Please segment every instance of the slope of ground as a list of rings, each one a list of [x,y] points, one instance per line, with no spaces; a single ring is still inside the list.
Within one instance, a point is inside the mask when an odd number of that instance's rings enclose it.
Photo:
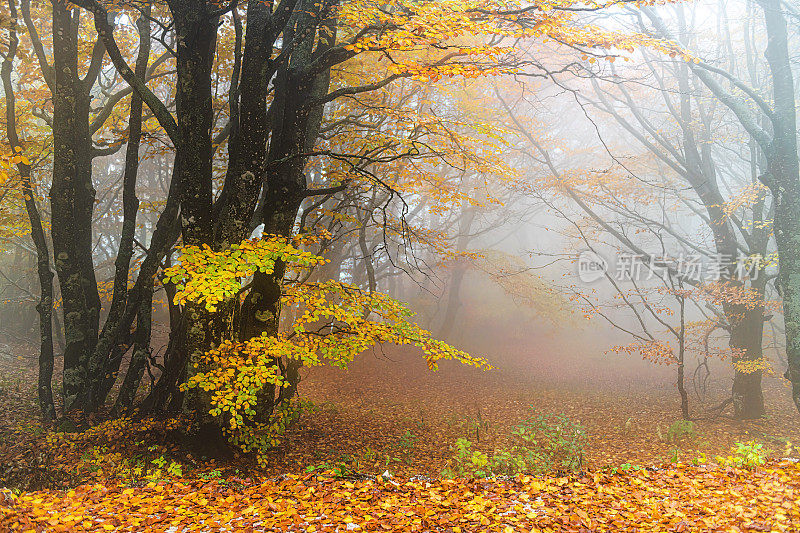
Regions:
[[[699,405],[694,405],[695,420],[689,431],[672,432],[679,415],[671,371],[636,374],[637,367],[607,367],[607,360],[557,352],[549,362],[498,356],[498,370],[482,373],[450,364],[431,374],[419,356],[407,350],[389,349],[364,354],[348,371],[326,368],[306,370],[301,387],[304,411],[282,446],[270,452],[267,467],[258,467],[250,457],[235,457],[221,464],[174,443],[175,421],[111,422],[82,434],[49,434],[37,422],[34,388],[35,358],[22,357],[3,361],[0,370],[0,387],[5,408],[0,415],[0,485],[18,488],[0,492],[0,531],[355,531],[553,531],[575,532],[598,531],[796,531],[800,518],[800,473],[796,461],[800,425],[783,383],[775,377],[764,381],[769,415],[756,421],[735,421],[723,416],[711,416]],[[505,446],[511,429],[534,413],[563,414],[587,428],[585,473],[488,480],[441,480],[440,473],[452,462],[454,440],[465,437],[486,454]],[[750,441],[763,445],[771,462],[754,469],[734,469],[715,464],[714,455],[728,455],[734,443]],[[710,386],[709,397],[719,400],[727,395],[727,378],[723,375]]]

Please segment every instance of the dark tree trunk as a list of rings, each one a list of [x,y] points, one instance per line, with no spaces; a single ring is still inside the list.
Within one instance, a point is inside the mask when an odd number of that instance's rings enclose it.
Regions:
[[[362,214],[359,221],[358,238],[359,249],[361,254],[367,281],[368,290],[374,293],[377,289],[377,284],[375,270],[373,263],[373,258],[366,237],[366,230],[371,218],[372,211],[374,208],[376,195],[374,190],[369,204],[365,208],[360,210]]]
[[[49,258],[49,251],[31,180],[31,167],[27,164],[20,162],[17,167],[20,174],[26,211],[31,225],[31,236],[36,249],[37,259],[37,271],[40,288],[40,297],[36,308],[39,315],[40,337],[40,349],[38,365],[38,398],[40,410],[45,421],[52,422],[56,416],[52,390],[52,379],[54,363],[52,320],[53,294],[53,274],[50,269]],[[0,70],[0,77],[4,86],[6,122],[8,141],[13,151],[25,152],[17,131],[16,122],[15,96],[11,80],[13,65],[19,42],[16,30],[17,13],[15,0],[9,0],[10,16],[14,24],[11,28],[9,45]]]
[[[130,328],[135,320],[137,325],[133,340],[133,354],[115,405],[115,411],[123,411],[131,406],[144,371],[150,349],[150,317],[155,280],[160,263],[179,236],[178,205],[178,191],[180,186],[173,167],[173,174],[164,210],[159,218],[152,236],[147,254],[140,267],[136,282],[129,292],[125,313],[116,333],[112,346],[128,345],[131,341],[130,336]]]
[[[122,384],[113,410],[118,413],[129,411],[132,407],[150,354],[152,301],[153,288],[151,283],[145,289],[146,294],[142,297],[137,315],[137,323],[134,338],[134,344],[129,367]]]
[[[87,369],[89,360],[97,340],[101,305],[94,272],[92,252],[92,216],[95,193],[92,183],[92,144],[89,129],[89,93],[94,81],[88,74],[85,81],[78,78],[78,10],[70,7],[63,0],[54,0],[52,4],[53,24],[53,179],[50,193],[54,263],[61,291],[65,339],[63,384],[65,413],[82,406],[77,403],[89,380]]]
[[[679,344],[678,351],[677,387],[681,401],[681,412],[683,420],[690,420],[690,415],[688,394],[685,386],[685,337],[686,333],[685,322],[685,298],[679,297],[680,326],[678,340]]]
[[[191,0],[172,0],[170,4],[176,31],[176,66],[177,70],[176,105],[180,143],[176,148],[176,161],[177,173],[173,176],[182,184],[180,198],[182,236],[185,245],[212,245],[212,163],[213,155],[211,131],[213,126],[212,89],[211,78],[216,46],[218,17],[211,15],[212,8],[208,3]]]
[[[91,382],[85,404],[88,409],[95,409],[103,404],[116,378],[123,354],[122,350],[112,344],[118,335],[110,334],[112,330],[116,333],[123,318],[128,294],[128,276],[132,257],[138,207],[139,202],[136,196],[136,186],[139,163],[139,150],[141,142],[143,101],[135,91],[131,97],[129,118],[128,139],[123,177],[123,224],[115,266],[114,282],[111,305],[89,367]],[[134,74],[141,79],[145,79],[151,47],[150,32],[150,6],[146,5],[137,22],[139,34],[139,47]]]
[[[212,93],[212,71],[216,49],[218,17],[214,12],[217,8],[211,3],[188,0],[171,0],[169,4],[175,24],[177,81],[176,92],[177,131],[180,141],[176,147],[174,179],[180,183],[180,220],[183,245],[213,246],[212,162],[213,158],[212,139],[213,118]],[[203,304],[188,302],[184,305],[182,322],[187,326],[178,330],[180,337],[170,344],[178,350],[168,355],[171,362],[184,359],[177,370],[163,373],[160,391],[162,395],[172,390],[185,365],[188,377],[207,369],[202,358],[215,341],[214,332],[220,319],[205,309]],[[205,432],[206,428],[217,427],[215,433],[222,442],[221,432],[209,413],[210,397],[207,392],[194,388],[186,395],[184,403],[186,410],[192,414],[194,428]],[[181,357],[184,352],[188,355],[188,361]]]
[[[329,18],[322,22],[330,29],[321,37],[317,50],[312,50],[316,33],[314,29],[318,23],[310,9],[304,12],[302,5],[295,19],[296,24],[305,34],[297,46],[289,64],[279,70],[274,84],[275,90],[271,111],[272,125],[266,174],[266,193],[262,206],[261,219],[264,225],[264,233],[290,238],[293,234],[295,222],[306,192],[306,178],[303,171],[307,160],[306,153],[312,149],[318,136],[322,118],[321,104],[313,108],[309,103],[327,94],[331,77],[328,70],[318,73],[311,73],[307,71],[317,53],[332,46],[335,39],[335,26]],[[286,265],[278,261],[272,274],[256,272],[252,287],[243,304],[240,338],[248,339],[265,333],[276,336],[279,327],[282,286]],[[286,376],[289,386],[283,390],[277,401],[288,399],[296,388],[299,378],[298,361],[288,361]],[[259,417],[270,415],[274,406],[274,398],[264,398],[259,406]],[[292,31],[282,37],[289,40],[295,36]]]
[[[755,308],[743,308],[740,315],[732,320],[730,334],[730,346],[735,351],[734,363],[741,361],[754,361],[759,360],[763,357],[762,348],[762,341],[764,318],[764,307],[762,305]],[[753,419],[762,417],[765,413],[764,399],[762,389],[762,371],[742,372],[736,369],[732,391],[732,395],[734,410],[734,416],[738,419]],[[758,293],[763,296],[763,286]]]
[[[269,79],[268,74],[274,38],[271,23],[272,14],[269,6],[262,2],[250,2],[247,11],[247,25],[241,69],[241,80],[237,91],[231,91],[232,108],[231,131],[228,146],[229,157],[226,178],[215,211],[215,244],[217,249],[224,249],[246,238],[250,232],[249,223],[255,208],[264,178],[264,168],[267,157],[267,144],[269,132],[266,98]]]
[[[299,95],[309,95],[311,81],[302,79],[288,68],[279,72],[273,106],[277,106],[275,116],[277,124],[273,129],[269,150],[270,167],[267,171],[267,193],[262,206],[262,220],[264,224],[264,233],[288,238],[292,236],[296,217],[305,195],[306,181],[303,171],[306,158],[299,155],[304,153],[308,140],[306,133],[309,113]],[[241,338],[251,338],[265,332],[271,335],[277,334],[280,307],[281,285],[286,265],[278,261],[272,274],[257,272],[254,277],[253,286],[244,303]]]

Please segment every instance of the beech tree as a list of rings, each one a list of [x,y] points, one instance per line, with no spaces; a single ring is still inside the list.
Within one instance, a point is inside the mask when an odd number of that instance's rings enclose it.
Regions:
[[[767,101],[746,81],[725,70],[702,61],[689,63],[694,74],[737,118],[741,125],[755,142],[766,163],[758,178],[769,189],[774,202],[774,232],[780,260],[778,279],[783,305],[788,366],[785,376],[792,384],[792,398],[800,411],[800,339],[796,325],[800,316],[798,301],[796,277],[800,267],[797,263],[800,203],[800,169],[797,151],[795,99],[793,76],[788,47],[788,34],[785,14],[781,2],[766,0],[757,2],[763,14],[767,43],[764,53],[768,63],[772,102]],[[657,35],[679,42],[657,12],[649,8],[644,10]]]
[[[53,301],[53,275],[50,269],[50,246],[46,239],[38,204],[32,181],[30,161],[21,153],[24,149],[17,128],[17,116],[16,101],[11,79],[11,75],[19,44],[16,28],[12,27],[9,33],[9,45],[4,55],[0,73],[4,89],[6,130],[9,144],[13,153],[18,154],[13,157],[21,182],[17,188],[22,195],[30,226],[31,235],[36,251],[38,280],[40,287],[39,301],[37,305],[40,328],[40,340],[38,392],[39,405],[46,423],[54,420],[56,416],[51,383],[53,374],[54,358],[52,323]],[[9,0],[9,13],[12,23],[16,24],[18,14],[15,0]]]
[[[721,301],[724,317],[718,325],[729,333],[735,373],[732,391],[733,414],[738,418],[758,418],[765,413],[761,382],[761,370],[742,371],[750,361],[763,366],[762,333],[766,314],[764,301],[766,286],[773,276],[764,269],[763,259],[768,253],[770,234],[767,219],[771,210],[771,199],[753,183],[757,183],[758,156],[747,145],[719,151],[714,147],[727,145],[725,137],[712,133],[720,131],[728,117],[713,106],[706,106],[707,94],[697,91],[697,80],[691,77],[690,68],[685,61],[673,62],[662,68],[656,58],[644,52],[644,63],[664,105],[662,112],[678,125],[679,133],[664,132],[663,118],[645,106],[648,94],[633,93],[620,81],[625,75],[612,66],[609,73],[614,84],[594,82],[597,95],[596,107],[609,115],[642,145],[691,188],[703,209],[699,221],[707,227],[713,237],[713,254],[705,251],[704,255],[722,258],[721,281],[726,284],[731,297]],[[735,198],[725,196],[726,190],[738,182],[746,191],[755,188],[755,198],[746,206],[751,212],[734,213]],[[731,154],[740,151],[751,158],[752,163],[731,161]],[[689,35],[681,8],[677,8],[682,35]],[[762,302],[754,306],[751,297],[743,299],[738,296],[745,290]],[[748,269],[736,264],[744,258],[752,263]],[[676,200],[683,203],[692,201],[676,194]]]

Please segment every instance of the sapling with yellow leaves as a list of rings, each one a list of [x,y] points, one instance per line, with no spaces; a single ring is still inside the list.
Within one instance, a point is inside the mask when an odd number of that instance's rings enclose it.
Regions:
[[[351,284],[330,280],[321,282],[285,281],[282,290],[281,307],[294,309],[293,320],[275,335],[265,333],[243,341],[227,338],[206,353],[197,366],[198,372],[190,376],[182,386],[182,390],[198,389],[208,394],[210,415],[222,421],[229,441],[244,451],[261,451],[277,444],[280,436],[297,416],[298,409],[294,399],[296,383],[287,378],[287,369],[291,364],[308,367],[328,364],[344,368],[359,354],[372,346],[387,343],[421,347],[430,369],[436,370],[440,360],[454,360],[478,368],[487,369],[491,366],[482,358],[474,357],[435,338],[412,320],[413,313],[400,302],[382,293],[365,291]],[[250,239],[219,252],[203,247],[191,246],[183,248],[178,263],[164,271],[165,278],[176,285],[174,304],[200,304],[213,313],[227,300],[240,297],[249,289],[244,280],[256,272],[271,273],[279,260],[299,272],[325,262],[324,258],[307,252],[285,239],[273,235],[258,239]],[[277,407],[266,415],[258,408],[265,398]]]

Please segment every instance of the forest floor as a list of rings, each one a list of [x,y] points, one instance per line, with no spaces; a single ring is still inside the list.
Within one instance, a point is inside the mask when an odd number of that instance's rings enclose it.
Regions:
[[[600,371],[596,363],[573,369],[572,379],[562,378],[578,359],[539,364],[528,372],[524,362],[514,361],[487,373],[445,364],[437,373],[428,372],[422,359],[401,350],[366,352],[348,371],[318,367],[305,373],[301,388],[305,409],[281,446],[269,453],[265,468],[242,456],[217,463],[174,443],[173,421],[115,421],[81,434],[55,434],[45,431],[36,419],[33,358],[0,358],[0,485],[0,507],[0,531],[411,531],[544,531],[597,532],[638,531],[800,531],[800,467],[797,462],[800,424],[786,388],[777,377],[764,380],[769,416],[756,421],[737,421],[692,407],[697,418],[690,427],[680,425],[676,393],[667,373],[644,375],[635,380],[615,369]],[[476,479],[445,479],[440,474],[453,464],[455,439],[469,439],[472,448],[489,454],[507,445],[511,429],[534,414],[562,414],[587,429],[583,472]],[[716,463],[714,456],[729,457],[735,443],[762,444],[767,463],[753,468],[734,468]],[[725,398],[725,379],[711,383],[710,397]]]

